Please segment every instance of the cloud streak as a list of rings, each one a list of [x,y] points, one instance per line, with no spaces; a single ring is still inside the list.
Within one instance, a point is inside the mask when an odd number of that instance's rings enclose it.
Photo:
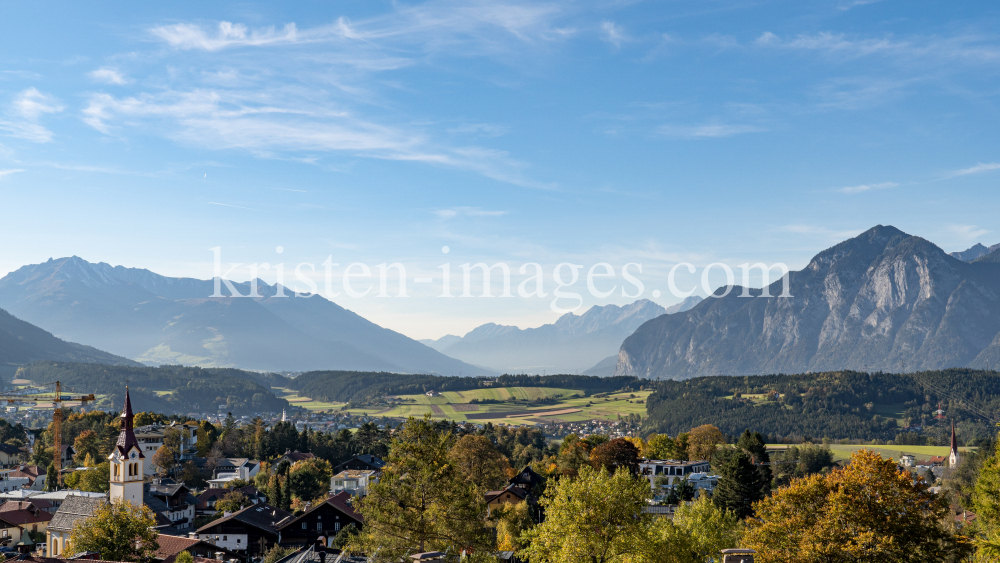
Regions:
[[[88,75],[92,79],[98,82],[115,85],[124,85],[130,82],[122,73],[117,70],[105,67],[91,71]]]
[[[32,87],[21,92],[12,102],[4,117],[0,117],[0,134],[22,139],[37,143],[43,143],[51,141],[53,137],[53,133],[39,123],[44,115],[62,112],[64,108],[54,97],[43,93]]]
[[[501,216],[507,214],[507,211],[488,210],[484,210],[474,207],[455,207],[457,208],[441,209],[433,212],[441,219],[451,219],[459,216],[478,217]]]
[[[899,184],[895,182],[882,182],[884,183],[867,184],[845,187],[837,189],[836,191],[846,194],[857,194],[872,191],[888,189],[898,186]]]
[[[963,169],[954,171],[947,175],[946,178],[950,178],[980,173],[1000,169],[1000,163],[979,163],[978,165]]]
[[[4,170],[0,170],[0,179],[2,179],[7,176],[17,173],[26,171],[23,169],[8,169]]]

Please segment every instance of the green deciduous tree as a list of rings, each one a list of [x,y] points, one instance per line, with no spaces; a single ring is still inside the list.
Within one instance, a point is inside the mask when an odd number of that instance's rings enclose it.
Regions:
[[[156,524],[155,517],[151,510],[143,505],[138,507],[127,501],[116,501],[101,506],[91,518],[78,520],[72,532],[70,540],[71,547],[74,552],[89,551],[100,553],[102,558],[109,561],[117,561],[145,563],[153,560],[156,550],[160,548],[157,541],[158,533],[154,528]]]
[[[74,459],[79,465],[85,465],[85,461],[88,456],[97,459],[103,457],[100,448],[100,439],[97,433],[93,430],[87,429],[80,433],[76,438],[74,442],[73,447],[76,452]]]
[[[714,505],[707,495],[703,495],[691,504],[680,504],[671,520],[666,518],[656,520],[655,546],[650,558],[653,562],[674,563],[704,563],[722,561],[721,550],[736,547],[742,532],[742,524],[733,512],[721,509]]]
[[[393,437],[385,467],[378,482],[369,487],[368,495],[357,504],[364,519],[362,534],[348,545],[348,551],[365,552],[379,562],[398,561],[408,552],[444,551],[471,548],[477,551],[492,548],[485,525],[485,503],[472,484],[463,479],[448,454],[456,441],[451,433],[437,430],[429,415],[421,419],[410,418]]]
[[[324,495],[330,489],[330,479],[332,475],[332,468],[328,461],[318,458],[313,458],[296,462],[290,467],[288,481],[292,497],[307,502],[312,501]]]
[[[220,513],[235,513],[253,503],[240,491],[233,491],[228,493],[216,502],[215,507],[216,511]]]
[[[648,553],[651,546],[651,517],[641,512],[651,494],[648,482],[625,471],[618,471],[611,475],[603,466],[598,470],[583,466],[577,479],[562,478],[556,485],[550,485],[541,501],[546,513],[545,521],[527,532],[526,539],[531,543],[519,554],[533,563],[608,563],[634,559]]]
[[[832,563],[866,561],[891,563],[960,561],[972,548],[964,539],[951,533],[944,522],[948,512],[947,500],[933,493],[920,481],[915,482],[907,471],[900,471],[894,460],[883,460],[876,452],[861,450],[854,453],[848,466],[825,475],[814,475],[793,481],[756,505],[756,518],[745,520],[748,529],[741,542],[741,546],[758,550],[754,560],[763,563]]]
[[[518,551],[526,547],[524,533],[535,525],[528,502],[523,501],[518,503],[506,503],[493,510],[490,516],[495,525],[497,533],[497,544],[496,549],[500,551]]]
[[[651,434],[646,442],[646,450],[643,454],[649,459],[657,459],[662,460],[677,459],[676,445],[674,439],[666,434]]]

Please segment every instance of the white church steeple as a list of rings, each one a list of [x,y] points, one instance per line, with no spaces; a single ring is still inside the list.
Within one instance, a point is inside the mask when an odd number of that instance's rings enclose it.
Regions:
[[[143,506],[144,476],[144,456],[135,436],[133,430],[134,415],[132,410],[128,388],[126,387],[125,403],[120,418],[120,433],[116,444],[108,458],[110,463],[110,499],[113,501],[117,499],[126,500],[137,506]]]

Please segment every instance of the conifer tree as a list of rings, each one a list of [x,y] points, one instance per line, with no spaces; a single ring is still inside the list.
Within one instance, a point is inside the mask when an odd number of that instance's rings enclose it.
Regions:
[[[764,498],[764,491],[766,484],[749,454],[741,450],[734,454],[722,468],[718,484],[713,494],[713,501],[719,508],[731,510],[741,519],[747,518],[753,514],[753,503]]]

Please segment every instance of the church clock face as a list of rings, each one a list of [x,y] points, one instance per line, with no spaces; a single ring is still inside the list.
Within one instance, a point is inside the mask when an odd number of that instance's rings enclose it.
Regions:
[[[133,459],[133,460],[137,458],[137,454],[134,450],[130,455],[131,459]]]

